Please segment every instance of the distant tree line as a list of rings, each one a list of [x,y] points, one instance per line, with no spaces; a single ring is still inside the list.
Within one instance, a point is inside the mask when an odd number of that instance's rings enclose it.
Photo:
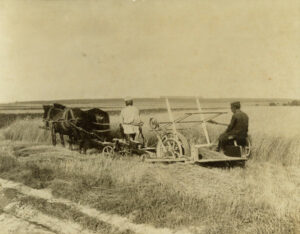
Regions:
[[[281,105],[285,106],[300,106],[300,100],[295,100],[291,101],[287,103],[284,103]],[[279,103],[271,102],[270,101],[269,106],[276,106],[280,105]]]
[[[290,106],[300,106],[300,100],[294,100],[290,102],[287,104]]]

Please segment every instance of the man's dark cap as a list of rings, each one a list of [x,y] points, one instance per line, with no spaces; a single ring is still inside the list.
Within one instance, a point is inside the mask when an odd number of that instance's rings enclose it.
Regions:
[[[231,106],[239,109],[241,106],[239,101],[235,102],[233,102],[232,101]]]

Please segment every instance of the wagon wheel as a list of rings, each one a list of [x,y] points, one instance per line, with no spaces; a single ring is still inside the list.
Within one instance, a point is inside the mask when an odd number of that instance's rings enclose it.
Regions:
[[[182,154],[187,157],[189,157],[191,154],[191,150],[190,145],[188,141],[184,135],[178,132],[176,134],[178,138],[179,143],[180,142],[182,150]],[[166,139],[170,139],[170,138],[174,139],[175,138],[173,132],[169,132],[165,133],[162,137],[162,141],[165,141]]]
[[[54,123],[50,124],[50,128],[51,134],[52,145],[55,146],[56,144],[56,134],[54,124],[52,124]]]
[[[111,146],[108,145],[106,146],[102,149],[102,154],[107,157],[112,157],[114,154],[114,148]]]
[[[182,148],[181,143],[177,140],[172,138],[168,138],[163,141],[159,141],[157,145],[156,152],[158,158],[174,158],[174,159],[183,157]]]

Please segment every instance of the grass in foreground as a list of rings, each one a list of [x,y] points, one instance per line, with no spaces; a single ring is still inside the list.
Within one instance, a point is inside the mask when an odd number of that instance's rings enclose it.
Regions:
[[[141,163],[135,158],[127,158],[123,160],[116,160],[98,155],[87,160],[82,160],[82,155],[60,148],[42,145],[49,140],[47,132],[38,128],[38,120],[30,121],[16,122],[4,130],[5,139],[31,142],[35,143],[3,143],[0,155],[0,176],[6,178],[18,181],[35,188],[51,188],[54,195],[66,198],[89,205],[100,210],[127,216],[137,223],[147,223],[162,227],[178,228],[193,225],[202,227],[205,233],[295,233],[299,231],[300,216],[299,165],[300,143],[298,138],[293,139],[257,134],[253,136],[253,154],[245,169],[238,168],[230,169],[210,169],[188,165],[153,165]],[[184,134],[194,142],[202,138],[198,131],[189,130]],[[216,137],[219,129],[212,129],[212,137]]]
[[[50,147],[43,153],[33,149],[31,145],[21,144],[32,149],[32,155],[24,157],[20,151],[23,147],[10,146],[2,147],[1,165],[7,165],[1,167],[0,176],[18,181],[36,188],[51,188],[54,195],[89,205],[97,209],[130,217],[135,223],[148,223],[160,227],[179,228],[192,225],[202,227],[205,233],[295,233],[299,232],[300,212],[299,200],[300,194],[298,165],[284,165],[280,162],[275,163],[271,160],[263,163],[256,153],[261,153],[257,150],[245,168],[223,169],[210,169],[188,165],[156,165],[144,164],[133,158],[121,160],[115,160],[101,156],[97,158],[93,157],[89,160],[80,160],[80,154]],[[72,156],[62,160],[60,155]],[[285,156],[293,157],[293,150]],[[293,149],[294,144],[290,144],[289,149]],[[35,149],[43,146],[36,145]]]

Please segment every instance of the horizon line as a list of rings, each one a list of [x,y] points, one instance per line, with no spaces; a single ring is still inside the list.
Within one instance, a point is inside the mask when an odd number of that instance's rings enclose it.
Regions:
[[[278,99],[283,100],[300,100],[300,98],[280,97],[273,98],[269,97],[205,97],[201,96],[177,95],[169,95],[165,96],[153,96],[149,97],[136,96],[132,96],[133,99],[155,99],[172,98],[192,99],[196,98],[203,99],[232,99],[238,99],[243,100],[247,99],[260,100],[258,99],[274,100]],[[95,98],[68,98],[48,99],[42,99],[24,100],[16,101],[4,102],[0,102],[0,104],[9,104],[20,103],[41,102],[47,102],[62,101],[83,100],[121,100],[125,98],[123,97],[99,97]]]

